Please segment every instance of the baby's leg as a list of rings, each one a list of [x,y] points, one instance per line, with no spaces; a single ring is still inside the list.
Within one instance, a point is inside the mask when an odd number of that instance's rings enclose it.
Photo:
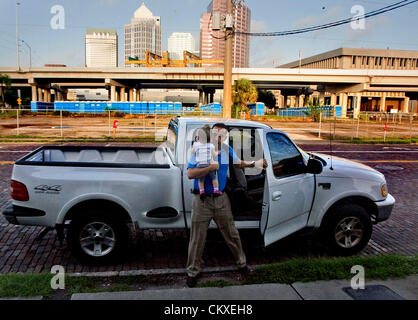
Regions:
[[[206,179],[202,178],[199,178],[199,183],[198,183],[200,195],[201,194],[205,192],[204,187],[204,180]]]

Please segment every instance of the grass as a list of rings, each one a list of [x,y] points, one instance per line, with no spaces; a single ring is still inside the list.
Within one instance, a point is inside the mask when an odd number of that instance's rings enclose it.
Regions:
[[[349,143],[358,144],[403,144],[418,143],[418,136],[412,136],[411,138],[407,137],[388,137],[384,140],[383,138],[352,138],[354,139],[348,138],[339,138],[334,141],[336,141]]]
[[[392,256],[354,257],[324,258],[308,259],[296,259],[280,263],[259,267],[254,272],[245,282],[247,284],[272,283],[283,283],[290,284],[296,282],[305,282],[323,280],[351,279],[353,276],[350,271],[352,266],[357,265],[364,266],[366,279],[383,279],[404,277],[414,274],[418,274],[418,256],[409,257],[390,255]]]
[[[29,273],[27,274],[6,274],[0,275],[0,297],[10,297],[43,296],[48,297],[52,296],[55,292],[50,285],[51,280],[54,275],[47,273]],[[76,293],[116,292],[121,291],[128,291],[137,288],[138,285],[144,282],[146,278],[142,276],[110,277],[82,277],[66,276],[65,281],[65,295],[70,295]]]
[[[396,278],[401,278],[418,273],[418,256],[410,257],[392,255],[390,256],[319,258],[311,259],[303,258],[295,259],[284,262],[267,265],[259,267],[242,284],[281,283],[290,284],[296,282],[304,282],[322,280],[350,279],[354,276],[350,273],[352,265],[360,265],[364,267],[366,280]],[[100,292],[110,292],[139,290],[139,286],[150,284],[161,284],[166,285],[172,282],[169,278],[146,276],[100,277],[66,276],[64,295],[68,296],[75,293]],[[6,274],[0,275],[0,297],[20,297],[41,295],[46,297],[50,297],[55,294],[55,290],[51,289],[50,282],[53,275],[46,273],[35,274],[28,273],[26,274]],[[232,281],[222,280],[215,280],[203,282],[199,287],[223,287],[240,284]]]

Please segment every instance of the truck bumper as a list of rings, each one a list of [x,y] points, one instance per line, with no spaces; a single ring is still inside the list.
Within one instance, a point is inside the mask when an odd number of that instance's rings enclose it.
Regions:
[[[45,212],[41,210],[30,208],[13,205],[9,205],[3,212],[3,214],[8,222],[12,224],[19,224],[18,219],[18,217],[35,217],[44,216]]]
[[[385,200],[377,202],[375,202],[376,205],[378,210],[376,218],[376,222],[379,222],[387,220],[390,216],[394,205],[395,203],[395,199],[389,193]]]

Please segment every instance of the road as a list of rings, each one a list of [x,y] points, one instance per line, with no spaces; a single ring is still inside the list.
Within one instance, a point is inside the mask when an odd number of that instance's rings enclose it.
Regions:
[[[129,254],[124,263],[99,267],[83,265],[71,255],[65,243],[60,247],[53,230],[40,240],[35,239],[43,228],[9,225],[2,215],[0,221],[0,273],[11,272],[49,272],[52,265],[64,265],[67,272],[98,272],[162,268],[182,268],[186,265],[188,240],[185,230],[148,230],[141,233],[137,244],[129,247]],[[389,191],[397,200],[391,219],[375,226],[372,238],[369,244],[359,255],[378,255],[394,253],[404,255],[418,255],[418,198],[416,194],[418,183],[418,145],[365,145],[333,144],[333,155],[358,161],[375,168],[385,174]],[[282,261],[294,257],[314,257],[327,255],[314,237],[305,235],[291,236],[264,250],[257,232],[253,231],[240,231],[249,264],[262,264]],[[0,144],[0,208],[1,212],[10,202],[9,189],[13,161],[39,146],[30,144]],[[233,259],[217,230],[212,230],[209,234],[204,256],[206,266],[226,266],[233,265]],[[316,142],[299,144],[305,151],[314,151],[330,154],[329,144]]]

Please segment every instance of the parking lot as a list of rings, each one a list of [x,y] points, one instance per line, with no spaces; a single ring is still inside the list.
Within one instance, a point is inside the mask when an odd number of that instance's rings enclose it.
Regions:
[[[65,242],[61,247],[55,236],[55,231],[50,231],[41,239],[36,239],[43,228],[10,225],[1,214],[0,221],[0,273],[11,272],[49,272],[51,267],[56,264],[63,265],[67,272],[85,272],[172,268],[182,268],[186,265],[188,240],[186,230],[149,230],[141,232],[137,244],[130,247],[128,255],[122,264],[96,267],[84,265],[72,257]],[[418,233],[417,226],[418,199],[416,195],[418,182],[418,147],[414,145],[361,145],[337,144],[333,146],[334,155],[363,162],[385,174],[389,191],[397,200],[391,219],[375,226],[370,244],[359,254],[364,255],[378,255],[394,253],[404,255],[418,255]],[[324,251],[313,236],[307,235],[293,235],[264,250],[257,231],[240,231],[249,264],[256,265],[280,261],[293,257],[309,257],[325,255]],[[0,144],[0,208],[2,212],[11,201],[9,193],[10,178],[14,160],[39,146],[30,144]],[[206,266],[228,266],[234,264],[232,257],[216,229],[209,233],[204,256]],[[298,144],[307,151],[317,151],[323,153],[329,153],[328,143]]]

